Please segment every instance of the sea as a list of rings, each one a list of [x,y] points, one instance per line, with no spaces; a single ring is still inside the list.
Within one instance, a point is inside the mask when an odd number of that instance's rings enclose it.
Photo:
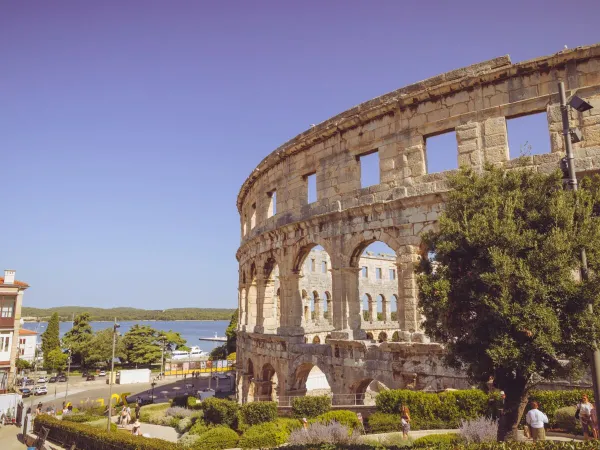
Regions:
[[[228,319],[220,321],[127,321],[119,322],[120,325],[119,332],[123,334],[129,330],[134,324],[143,325],[147,325],[159,331],[172,331],[179,332],[182,337],[187,341],[186,346],[197,346],[204,351],[209,352],[216,347],[223,344],[223,342],[200,341],[199,337],[214,337],[215,333],[220,337],[225,336],[225,331],[229,323]],[[23,328],[34,331],[38,333],[38,342],[41,342],[41,334],[46,330],[47,322],[25,322],[22,326]],[[98,331],[107,328],[112,328],[113,322],[95,321],[90,323],[93,331]],[[60,322],[60,338],[72,328],[72,322]]]

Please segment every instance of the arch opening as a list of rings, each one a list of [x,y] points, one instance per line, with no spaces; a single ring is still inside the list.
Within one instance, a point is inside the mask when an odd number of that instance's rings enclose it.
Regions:
[[[278,376],[276,371],[270,363],[266,363],[262,368],[261,385],[261,391],[259,399],[263,401],[278,401],[279,395],[279,381]]]
[[[302,275],[300,283],[303,317],[303,326],[308,328],[323,327],[331,324],[333,320],[333,316],[331,304],[332,280],[331,269],[331,258],[325,249],[321,246],[317,244],[311,244],[302,248],[298,255],[294,266],[295,270]]]
[[[351,392],[355,394],[356,400],[356,404],[372,406],[375,405],[375,397],[381,392],[389,389],[386,385],[375,379],[371,378],[364,378],[354,383],[350,388]]]
[[[316,365],[307,362],[298,366],[294,373],[294,389],[308,396],[323,395],[330,395],[332,391],[328,380],[324,372]]]
[[[260,318],[263,332],[269,334],[276,333],[280,323],[280,301],[279,297],[280,291],[279,268],[274,258],[268,258],[264,266],[264,285],[262,291],[261,307],[259,308],[261,316]]]

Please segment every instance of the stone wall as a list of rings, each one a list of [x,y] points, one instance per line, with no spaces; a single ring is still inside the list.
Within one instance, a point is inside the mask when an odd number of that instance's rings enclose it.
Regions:
[[[417,389],[436,389],[467,385],[463,376],[440,368],[441,344],[428,343],[421,330],[414,268],[422,256],[420,234],[435,227],[448,187],[446,180],[450,171],[429,174],[432,160],[428,157],[428,139],[441,133],[455,132],[456,144],[444,150],[456,157],[456,167],[463,165],[478,168],[489,162],[513,171],[520,163],[544,173],[556,170],[563,151],[557,83],[564,80],[568,95],[576,93],[595,107],[586,113],[571,112],[571,125],[581,128],[585,140],[574,145],[577,171],[589,173],[600,170],[600,45],[562,51],[554,55],[514,64],[505,56],[433,77],[358,105],[296,136],[266,157],[243,184],[236,203],[241,217],[241,244],[238,251],[240,324],[238,359],[241,401],[256,392],[282,395],[303,394],[307,374],[315,364],[328,375],[333,393],[361,392],[368,381],[378,380],[389,387],[410,386]],[[396,270],[397,318],[394,322],[363,320],[361,302],[366,284],[361,283],[361,258],[366,247],[377,240],[386,243],[395,253],[392,263]],[[544,154],[524,156],[519,163],[510,159],[506,120],[539,112],[545,113],[550,146]],[[321,245],[328,255],[328,276],[331,280],[330,301],[326,320],[306,320],[305,309],[310,277],[306,272],[306,262],[313,247]],[[373,186],[361,186],[361,157],[374,152],[378,155],[380,183]],[[376,337],[383,331],[398,331],[399,344],[367,339],[367,332]],[[308,204],[308,176],[316,174],[317,200]]]

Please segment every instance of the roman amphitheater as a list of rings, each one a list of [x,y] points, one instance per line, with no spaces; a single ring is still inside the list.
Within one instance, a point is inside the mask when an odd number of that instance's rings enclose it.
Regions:
[[[488,162],[512,169],[520,150],[508,147],[507,125],[541,112],[550,147],[524,157],[528,165],[541,172],[555,171],[564,152],[557,82],[564,81],[568,96],[575,93],[595,107],[585,112],[570,111],[571,126],[580,128],[584,140],[573,145],[578,173],[600,170],[600,45],[566,50],[550,56],[514,64],[505,56],[449,72],[405,87],[359,105],[305,131],[269,154],[243,183],[236,202],[240,215],[241,244],[237,254],[239,265],[238,397],[240,402],[274,398],[282,402],[294,396],[331,391],[335,404],[366,403],[365,393],[382,387],[427,390],[467,387],[465,375],[446,369],[440,362],[442,344],[430,342],[420,329],[415,267],[423,256],[419,235],[435,227],[447,189],[447,174],[462,165],[478,168]],[[438,161],[428,145],[443,133],[455,136],[455,144],[442,149],[454,163],[438,172]],[[369,186],[361,184],[361,165],[375,154],[379,167],[379,182]],[[363,253],[376,240],[388,245],[395,254]],[[316,179],[316,198],[311,198],[309,186]]]

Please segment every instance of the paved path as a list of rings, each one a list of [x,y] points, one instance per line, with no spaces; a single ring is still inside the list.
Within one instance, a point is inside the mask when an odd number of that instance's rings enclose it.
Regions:
[[[413,439],[413,440],[427,435],[439,434],[448,433],[457,433],[460,431],[457,429],[441,429],[437,430],[423,430],[411,431],[408,436]],[[367,440],[375,440],[380,441],[389,437],[401,436],[401,432],[392,432],[388,433],[372,434],[363,435],[360,439]],[[547,435],[546,440],[559,441],[581,441],[584,439],[582,437],[573,439],[573,437],[563,436],[558,436],[554,435],[550,436]],[[532,442],[532,440],[528,438],[527,442]],[[520,433],[522,436],[522,431]]]
[[[141,423],[141,431],[143,435],[149,435],[145,437],[157,438],[172,442],[177,442],[178,434],[174,428],[165,426],[151,424],[145,423]],[[128,425],[124,428],[131,431],[133,425]]]

